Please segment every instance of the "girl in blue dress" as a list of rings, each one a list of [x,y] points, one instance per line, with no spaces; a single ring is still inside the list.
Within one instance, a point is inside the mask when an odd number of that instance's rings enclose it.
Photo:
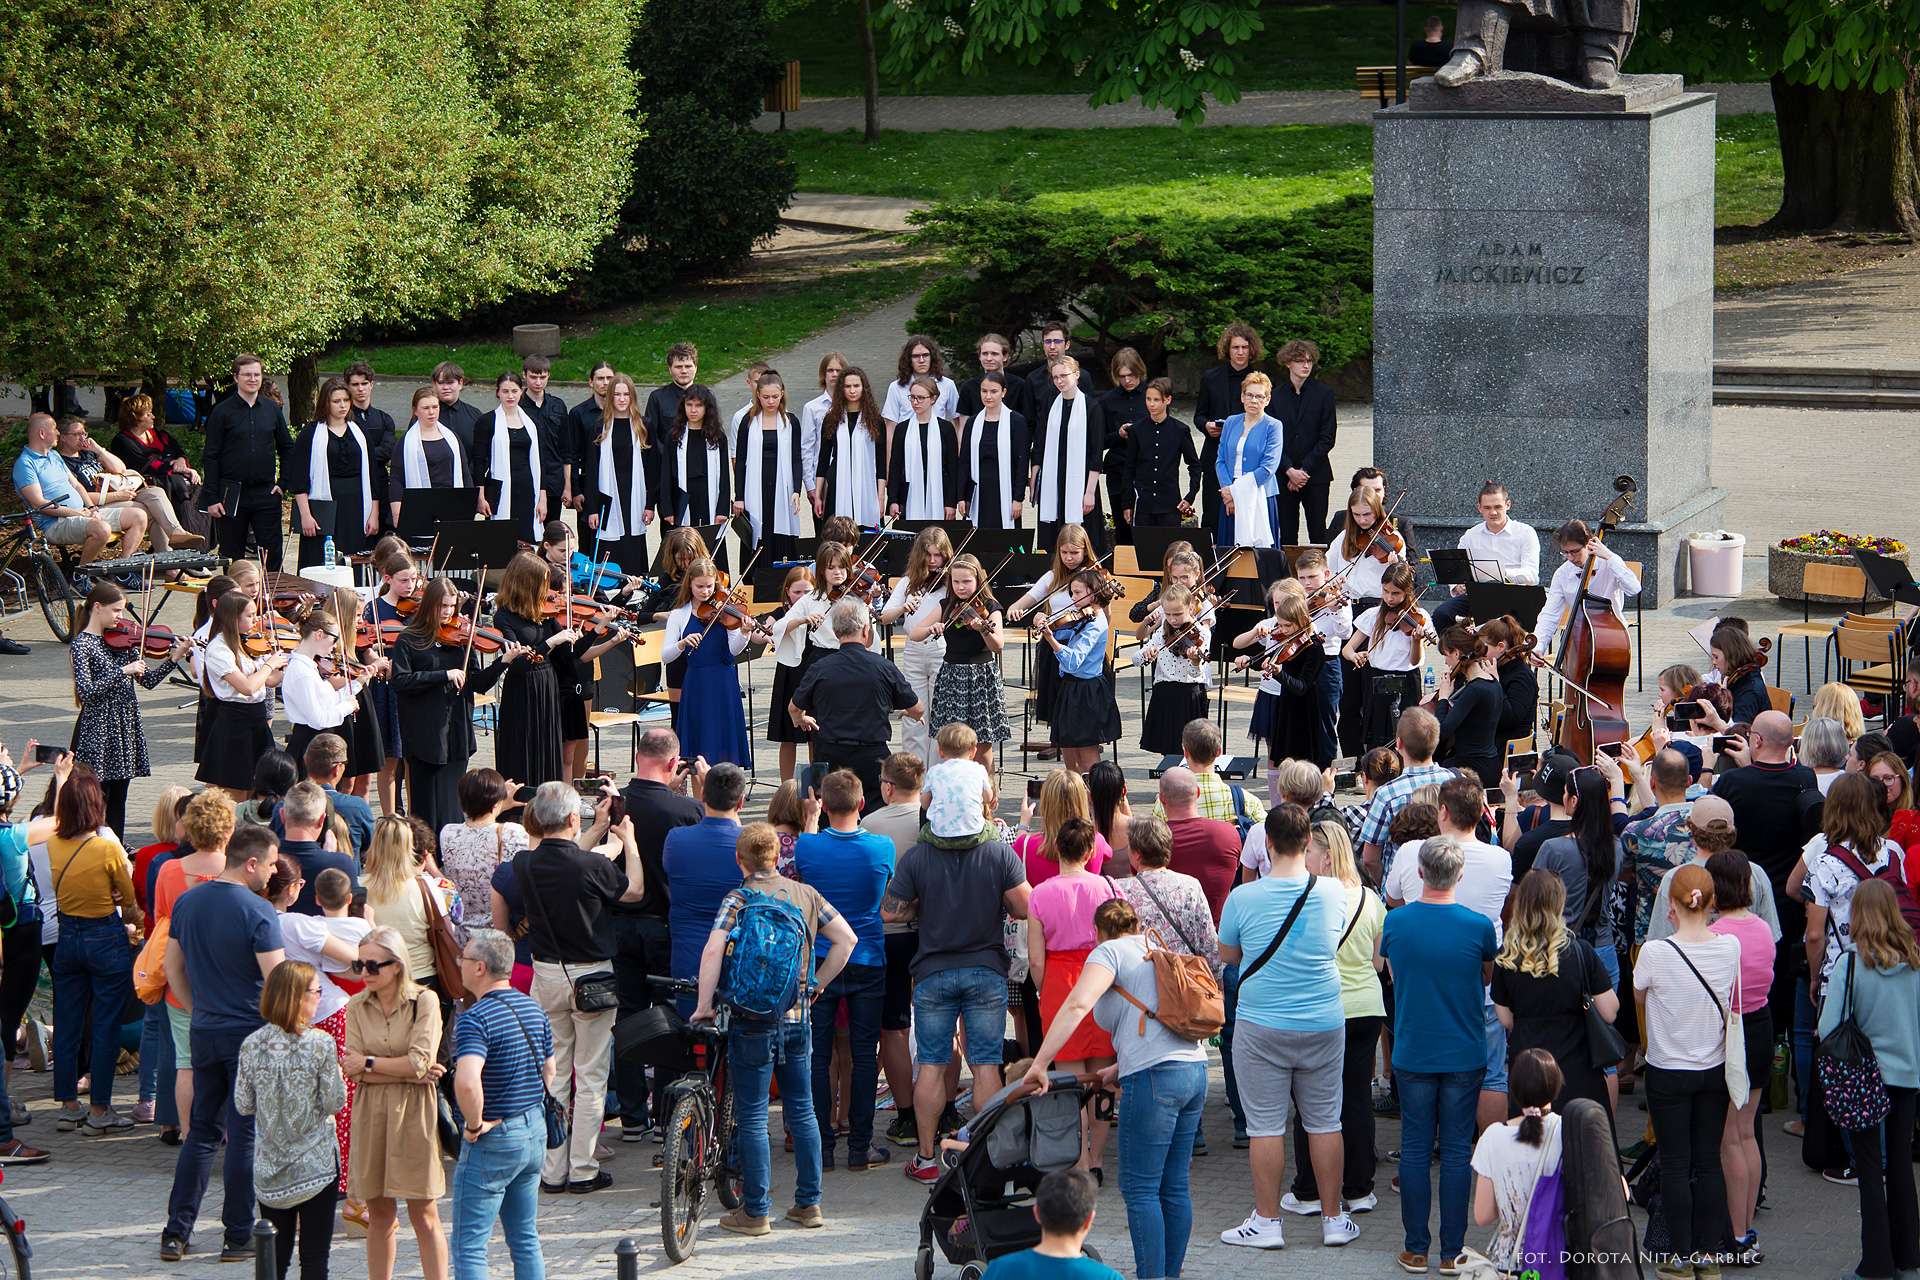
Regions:
[[[711,626],[697,617],[697,610],[714,596],[718,574],[713,560],[703,558],[692,563],[684,576],[675,608],[668,615],[662,652],[662,662],[670,663],[686,655],[678,729],[683,757],[690,759],[704,758],[709,765],[726,761],[750,768],[752,759],[736,662],[752,637],[747,628],[725,629],[716,619]]]

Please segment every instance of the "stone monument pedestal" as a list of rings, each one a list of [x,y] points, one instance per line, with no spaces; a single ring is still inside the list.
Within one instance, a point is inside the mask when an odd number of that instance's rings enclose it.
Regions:
[[[1685,585],[1686,533],[1716,527],[1725,493],[1711,483],[1715,97],[1687,92],[1640,111],[1383,110],[1375,113],[1375,457],[1394,491],[1409,489],[1399,509],[1423,546],[1449,546],[1473,522],[1476,495],[1487,478],[1507,485],[1516,517],[1541,531],[1543,584],[1561,562],[1551,531],[1570,517],[1593,522],[1614,496],[1614,477],[1631,474],[1639,484],[1640,501],[1608,543],[1621,557],[1642,562],[1647,604],[1666,604]]]

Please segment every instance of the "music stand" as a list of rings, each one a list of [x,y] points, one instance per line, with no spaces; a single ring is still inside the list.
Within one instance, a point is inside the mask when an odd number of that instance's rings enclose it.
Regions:
[[[1030,545],[1027,531],[1016,529],[1008,530],[980,529],[974,533],[965,553],[978,559],[983,567],[990,570],[1004,556],[1010,552],[1017,553],[1014,562],[1009,563],[1009,572],[1023,555],[1033,554],[1025,549]]]
[[[476,514],[479,494],[478,486],[461,488],[408,488],[404,490],[398,529],[403,536],[413,537],[417,536],[430,541],[444,523],[472,522]]]
[[[1920,607],[1920,584],[1916,584],[1907,565],[1899,560],[1873,551],[1855,548],[1852,554],[1875,589],[1890,602],[1902,602]]]
[[[918,520],[898,519],[891,527],[890,533],[911,538],[915,537],[926,528],[937,526],[942,528],[946,531],[951,544],[957,546],[960,541],[973,526],[970,521],[962,519],[942,520]]]
[[[716,554],[725,530],[734,517],[730,517],[721,521],[702,526],[689,526],[700,536],[710,555]],[[674,569],[666,563],[665,533],[663,532],[659,549],[655,552],[649,576],[664,580],[672,576]]]
[[[1169,547],[1175,542],[1189,542],[1200,557],[1203,565],[1209,567],[1214,563],[1214,549],[1210,533],[1204,528],[1175,526],[1134,526],[1134,545],[1140,576],[1158,578]]]
[[[1469,581],[1465,583],[1470,616],[1478,623],[1510,614],[1530,630],[1535,629],[1546,602],[1546,591],[1537,585],[1494,582]]]
[[[448,520],[441,523],[434,552],[434,568],[444,573],[477,573],[481,566],[488,570],[503,570],[519,551],[518,526],[516,521],[470,520],[461,521]]]
[[[1458,548],[1436,548],[1428,554],[1433,569],[1435,584],[1444,586],[1465,585],[1475,580],[1470,553]]]

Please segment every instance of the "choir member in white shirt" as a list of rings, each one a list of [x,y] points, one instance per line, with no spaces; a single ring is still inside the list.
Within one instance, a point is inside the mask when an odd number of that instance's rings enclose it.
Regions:
[[[1538,652],[1551,656],[1553,645],[1580,591],[1581,579],[1590,558],[1597,558],[1587,589],[1587,596],[1609,600],[1616,614],[1622,609],[1625,596],[1638,594],[1642,587],[1638,575],[1579,520],[1574,518],[1560,527],[1555,538],[1565,562],[1555,571],[1543,609],[1534,627]]]
[[[1473,525],[1459,537],[1458,548],[1468,553],[1474,580],[1532,585],[1538,583],[1540,554],[1539,535],[1531,526],[1510,518],[1511,499],[1504,484],[1488,479],[1481,490],[1476,504],[1484,523]],[[1467,591],[1464,585],[1453,585],[1451,598],[1439,605],[1433,612],[1436,629],[1442,631],[1469,615]]]
[[[830,351],[821,359],[818,369],[819,394],[804,404],[799,415],[802,446],[802,487],[810,492],[815,486],[817,461],[822,443],[822,422],[833,404],[835,391],[840,378],[848,366],[845,356],[837,351]]]
[[[888,386],[882,413],[890,433],[894,426],[912,416],[911,383],[915,378],[930,377],[940,391],[933,409],[938,418],[952,420],[957,412],[959,395],[957,386],[946,373],[940,348],[933,338],[923,335],[911,335],[903,346],[898,360],[896,380]]]

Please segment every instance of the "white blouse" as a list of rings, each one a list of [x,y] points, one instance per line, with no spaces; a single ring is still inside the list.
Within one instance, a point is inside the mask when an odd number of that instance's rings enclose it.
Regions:
[[[942,585],[922,595],[918,608],[901,616],[896,623],[904,633],[910,634],[913,627],[930,618],[939,614],[946,596],[946,587]],[[885,607],[886,612],[904,608],[909,593],[907,578],[903,576],[896,583]],[[944,631],[914,643],[944,647]]]
[[[690,603],[676,608],[668,615],[662,649],[662,661],[671,663],[690,651],[683,643],[688,634],[697,634],[707,626],[694,620],[694,605]],[[733,629],[721,628],[717,620],[701,644],[711,643],[715,631],[727,636],[730,653],[736,656],[745,651],[748,638],[745,628]]]
[[[1370,554],[1363,555],[1357,563],[1348,561],[1344,553],[1344,533],[1334,538],[1328,545],[1327,553],[1330,576],[1337,576],[1346,570],[1350,563],[1356,564],[1346,581],[1347,594],[1354,599],[1379,599],[1381,592],[1381,584],[1387,565]],[[1365,545],[1364,534],[1361,545]]]
[[[320,730],[335,729],[357,710],[358,683],[350,680],[344,688],[337,689],[319,673],[314,658],[295,652],[290,655],[282,688],[282,703],[290,723]]]
[[[216,699],[221,701],[257,704],[267,702],[269,691],[264,684],[252,694],[241,694],[222,677],[237,672],[249,676],[258,672],[263,664],[245,653],[235,654],[223,636],[215,635],[204,649],[204,663],[207,684]]]

